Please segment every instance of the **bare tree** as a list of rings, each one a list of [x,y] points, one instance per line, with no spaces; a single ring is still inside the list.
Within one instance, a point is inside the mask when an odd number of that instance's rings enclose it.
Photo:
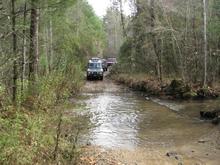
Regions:
[[[161,53],[160,53],[161,51],[159,45],[160,47],[160,43],[159,40],[157,41],[156,35],[154,31],[155,25],[155,4],[154,0],[151,0],[150,3],[150,19],[151,33],[152,41],[154,49],[155,54],[157,59],[157,70],[158,76],[160,81],[162,81],[162,62]]]
[[[203,86],[206,86],[207,82],[207,14],[206,7],[207,9],[206,4],[206,0],[203,0],[203,17],[204,25],[203,23],[204,33],[203,31],[204,39],[204,46],[203,44],[204,48],[203,46],[204,50],[204,73]]]
[[[21,70],[22,74],[21,72],[21,95],[23,95],[24,83],[25,74],[26,70],[26,61],[27,45],[26,32],[27,12],[27,5],[26,0],[24,6],[23,21],[23,44],[22,57],[21,62],[22,60]]]
[[[51,18],[50,17],[49,26],[49,50],[48,61],[49,73],[52,69],[52,65],[50,64],[52,64],[53,52],[53,23]]]
[[[122,0],[119,0],[120,11],[121,17],[121,21],[123,33],[123,37],[126,38],[127,36],[125,26],[124,12],[123,9],[123,4]]]
[[[38,34],[38,20],[37,9],[35,0],[32,0],[31,3],[31,15],[30,32],[30,47],[29,54],[30,52],[29,61],[29,80],[30,82],[34,82],[36,80],[37,72],[38,53],[38,40],[37,42]]]
[[[16,104],[17,87],[17,76],[18,78],[17,73],[17,38],[15,26],[16,26],[16,21],[15,4],[15,0],[11,0],[11,7],[12,23],[12,36],[13,52],[14,57],[13,68],[13,79],[12,96],[12,101]]]

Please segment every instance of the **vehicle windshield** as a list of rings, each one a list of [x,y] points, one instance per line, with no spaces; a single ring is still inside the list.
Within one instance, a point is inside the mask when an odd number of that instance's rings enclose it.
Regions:
[[[89,69],[101,69],[102,67],[101,63],[89,63],[88,66]]]

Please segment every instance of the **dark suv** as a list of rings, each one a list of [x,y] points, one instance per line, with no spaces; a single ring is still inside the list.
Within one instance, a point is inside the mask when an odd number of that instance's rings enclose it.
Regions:
[[[89,60],[88,66],[87,69],[87,80],[96,79],[98,79],[103,80],[103,76],[104,72],[102,66],[102,61],[98,59],[96,60]]]

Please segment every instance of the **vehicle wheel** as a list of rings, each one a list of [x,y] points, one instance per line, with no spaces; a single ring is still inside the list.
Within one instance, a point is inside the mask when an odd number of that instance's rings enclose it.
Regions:
[[[101,78],[100,76],[100,80],[103,80],[103,75]]]
[[[87,79],[89,82],[90,79],[87,75]]]

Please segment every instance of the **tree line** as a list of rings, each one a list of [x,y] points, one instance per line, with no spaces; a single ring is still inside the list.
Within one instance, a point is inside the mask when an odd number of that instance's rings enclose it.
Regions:
[[[183,79],[185,82],[198,83],[204,86],[209,85],[219,80],[220,72],[220,30],[220,4],[218,0],[188,0],[184,1],[176,0],[157,1],[151,0],[131,0],[130,2],[133,10],[130,16],[123,15],[127,22],[121,19],[121,28],[126,27],[120,52],[120,67],[125,71],[131,68],[129,72],[142,72],[157,76],[160,81],[167,77]],[[123,14],[122,6],[118,5],[118,10]]]

